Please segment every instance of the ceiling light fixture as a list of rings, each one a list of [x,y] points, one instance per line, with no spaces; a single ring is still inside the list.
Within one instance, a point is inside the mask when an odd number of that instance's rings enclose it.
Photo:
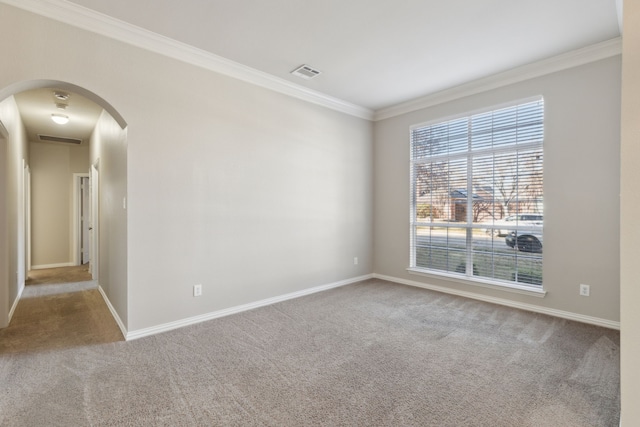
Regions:
[[[69,117],[65,115],[59,114],[52,114],[51,117],[54,122],[58,124],[63,125],[69,122]]]

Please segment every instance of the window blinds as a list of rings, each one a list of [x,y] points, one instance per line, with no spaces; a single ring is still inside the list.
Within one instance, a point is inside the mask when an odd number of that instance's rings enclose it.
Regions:
[[[543,168],[544,104],[541,97],[505,107],[426,125],[415,126],[411,130],[411,267],[504,282],[514,282],[538,286],[542,284]]]

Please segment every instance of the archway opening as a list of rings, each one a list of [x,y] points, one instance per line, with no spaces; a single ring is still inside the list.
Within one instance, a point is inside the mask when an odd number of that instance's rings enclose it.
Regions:
[[[10,213],[6,221],[8,238],[1,243],[0,253],[7,252],[7,278],[0,281],[0,302],[5,310],[0,310],[0,328],[8,325],[29,280],[28,271],[33,268],[52,268],[87,264],[90,275],[124,333],[125,326],[119,317],[126,317],[127,274],[126,253],[126,183],[127,141],[126,122],[110,103],[91,91],[71,83],[49,80],[19,82],[0,90],[0,121],[7,130],[6,143],[7,170],[3,177],[8,188],[4,203]],[[115,196],[122,196],[122,209],[115,208]],[[62,116],[64,123],[53,123]],[[85,184],[94,189],[82,188]]]

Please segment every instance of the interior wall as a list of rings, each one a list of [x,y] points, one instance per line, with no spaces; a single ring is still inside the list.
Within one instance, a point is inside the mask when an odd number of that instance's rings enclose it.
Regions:
[[[637,221],[640,216],[640,190],[638,186],[640,181],[640,5],[637,1],[624,1],[623,61],[622,66],[622,103],[621,192],[621,228],[620,233],[621,261],[621,389],[622,407],[621,411],[622,427],[640,425],[640,407],[637,403],[640,392],[640,367],[637,363],[640,359],[640,311],[637,306],[640,301],[640,282],[638,278],[638,259],[640,259],[640,228]]]
[[[9,305],[9,289],[8,282],[9,278],[8,271],[8,251],[9,247],[8,240],[8,218],[7,189],[7,174],[6,174],[8,158],[7,157],[7,135],[6,130],[0,121],[0,160],[1,170],[6,172],[0,174],[0,201],[3,201],[0,205],[0,329],[8,326],[9,320],[8,316],[10,308]]]
[[[12,96],[0,102],[0,120],[8,131],[6,157],[6,194],[4,200],[7,217],[7,256],[8,260],[6,293],[8,300],[9,309],[14,305],[24,287],[25,277],[25,244],[24,240],[25,232],[23,189],[23,179],[24,167],[29,161],[26,134],[22,121],[20,117],[15,100]]]
[[[99,227],[94,227],[94,232],[99,232],[99,257],[98,282],[119,316],[122,323],[126,326],[128,322],[127,265],[127,216],[126,211],[127,181],[127,132],[121,128],[111,115],[103,111],[97,123],[91,138],[91,146],[90,163],[97,165],[99,180],[97,184],[99,189]]]
[[[74,260],[72,251],[73,221],[73,173],[88,173],[89,167],[89,146],[73,146],[34,142],[30,142],[31,191],[31,232],[32,268],[42,268],[72,265]]]
[[[375,128],[374,184],[375,192],[374,252],[375,256],[374,271],[379,274],[485,296],[529,304],[615,322],[619,321],[619,216],[620,82],[621,58],[617,56],[606,59],[377,122]],[[410,274],[406,270],[409,266],[409,129],[412,125],[531,97],[543,95],[545,103],[544,180],[544,220],[543,282],[547,295],[543,298],[484,288],[467,284]],[[591,297],[579,297],[580,283],[591,285]]]
[[[0,76],[0,88],[21,81],[46,78],[69,82],[85,88],[108,100],[127,121],[127,262],[117,274],[125,274],[129,283],[127,309],[118,309],[130,332],[323,285],[337,283],[371,273],[372,267],[372,123],[311,104],[7,6],[0,3],[0,24],[13,38],[0,40],[0,47],[12,60]],[[193,284],[203,284],[203,296],[193,298]],[[118,191],[111,202],[121,204],[123,195]]]

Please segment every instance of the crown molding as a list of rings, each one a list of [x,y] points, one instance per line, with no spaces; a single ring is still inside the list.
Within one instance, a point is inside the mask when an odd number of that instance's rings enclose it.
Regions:
[[[613,39],[572,51],[553,57],[496,74],[422,97],[375,111],[374,121],[387,119],[468,96],[557,72],[621,54],[622,50],[622,41],[621,36]]]
[[[620,37],[496,74],[405,102],[375,111],[307,88],[288,81],[243,65],[203,50],[127,23],[65,0],[0,0],[0,2],[85,30],[221,74],[311,103],[367,120],[379,121],[465,97],[589,63],[617,55],[622,54],[622,42]]]
[[[329,96],[235,62],[203,50],[127,23],[65,0],[0,0],[0,2],[85,30],[187,63],[305,101],[360,118],[372,121],[374,113],[372,110]]]

